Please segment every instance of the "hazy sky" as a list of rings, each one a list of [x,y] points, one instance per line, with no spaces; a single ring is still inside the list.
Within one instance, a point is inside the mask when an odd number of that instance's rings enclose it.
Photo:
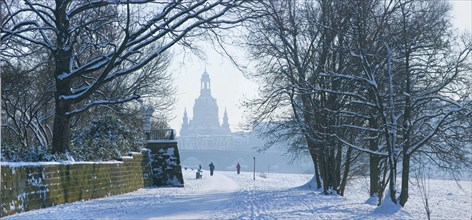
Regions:
[[[169,70],[173,75],[177,89],[177,101],[173,115],[174,119],[170,123],[171,128],[176,129],[178,133],[181,128],[184,109],[186,108],[190,118],[193,118],[193,107],[195,100],[199,95],[200,89],[200,78],[205,69],[205,67],[210,76],[212,96],[218,100],[220,124],[221,123],[224,110],[226,107],[228,113],[230,126],[232,130],[241,130],[239,125],[242,120],[244,108],[241,106],[241,102],[247,97],[254,97],[258,86],[244,77],[242,73],[225,57],[217,53],[210,45],[201,49],[205,50],[207,57],[206,62],[188,52],[184,55],[174,50],[175,56]],[[469,30],[472,34],[472,0],[450,0],[453,4],[453,8],[452,14],[456,28]],[[240,51],[242,55],[246,51]]]

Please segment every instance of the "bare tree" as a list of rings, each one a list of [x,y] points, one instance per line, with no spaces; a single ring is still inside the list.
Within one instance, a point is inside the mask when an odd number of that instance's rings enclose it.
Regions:
[[[463,111],[465,106],[459,102],[469,91],[454,91],[458,87],[470,83],[470,79],[464,78],[464,74],[470,70],[470,58],[472,50],[471,45],[464,45],[458,53],[452,49],[454,47],[448,41],[450,34],[450,24],[443,19],[450,9],[450,5],[442,0],[437,2],[404,4],[401,8],[401,43],[398,48],[401,55],[403,67],[400,71],[404,74],[404,109],[402,117],[403,121],[401,126],[402,138],[402,191],[400,195],[400,203],[403,207],[408,199],[410,159],[413,154],[432,140],[439,130],[448,127],[446,123],[448,118]]]
[[[26,42],[47,48],[54,58],[54,69],[53,74],[55,81],[55,110],[53,130],[53,152],[64,152],[68,150],[70,142],[70,122],[72,117],[88,109],[100,105],[121,103],[140,98],[138,91],[134,91],[126,97],[117,99],[91,99],[104,85],[117,80],[144,67],[154,59],[177,43],[189,36],[199,35],[201,28],[216,28],[224,24],[236,22],[237,16],[225,20],[224,15],[233,11],[244,2],[239,0],[195,1],[163,1],[141,0],[114,0],[100,1],[90,0],[74,1],[70,0],[42,1],[35,1],[25,0],[23,4],[19,4],[11,8],[12,16],[3,21],[0,39],[14,55],[23,49],[24,45],[15,45],[11,42]],[[121,32],[108,35],[107,29],[117,29]],[[146,48],[155,47],[150,54]]]
[[[378,22],[386,18],[392,22],[385,28],[369,30],[364,28],[365,36],[374,36],[380,32],[385,37],[370,38],[369,45],[358,47],[351,52],[358,58],[362,68],[363,75],[357,75],[327,74],[333,77],[348,78],[370,91],[362,95],[362,90],[358,90],[350,95],[356,98],[357,102],[371,107],[378,121],[363,123],[350,127],[361,130],[374,132],[381,139],[375,139],[379,146],[373,149],[370,145],[362,142],[350,143],[339,137],[342,141],[359,150],[365,151],[385,158],[388,165],[389,198],[395,203],[404,206],[408,198],[410,161],[415,152],[432,144],[441,130],[455,130],[448,121],[456,114],[465,115],[469,114],[463,100],[470,92],[465,85],[471,82],[467,74],[471,64],[466,60],[470,55],[470,45],[455,46],[450,43],[450,26],[444,18],[449,8],[447,3],[443,1],[431,2],[414,2],[390,1],[383,13],[389,17],[378,16]],[[397,201],[396,177],[397,165],[402,162],[402,180],[400,200]],[[352,108],[348,112],[353,115],[362,113]],[[358,33],[358,39],[363,39],[362,31]],[[459,155],[455,160],[463,161]],[[457,91],[457,86],[465,89]],[[362,40],[357,44],[362,46]],[[395,36],[390,39],[386,36]],[[445,144],[441,142],[435,144]]]
[[[4,130],[2,138],[4,140],[3,144],[10,144],[25,148],[32,146],[39,146],[44,147],[50,144],[52,134],[51,130],[53,111],[53,87],[51,83],[51,77],[47,77],[47,73],[51,71],[48,58],[39,52],[22,58],[23,61],[30,61],[23,63],[16,59],[0,60],[2,71],[2,106],[5,122],[2,127]],[[35,56],[39,60],[45,60],[40,62],[35,62]]]
[[[464,147],[449,144],[445,136],[462,130],[456,125],[471,113],[466,104],[470,93],[470,42],[460,45],[455,43],[446,15],[450,8],[445,1],[420,2],[391,0],[387,1],[372,0],[357,2],[329,1],[285,2],[261,2],[261,11],[266,11],[266,16],[250,27],[249,46],[259,68],[255,77],[262,80],[264,86],[260,98],[249,104],[254,106],[257,113],[255,120],[280,121],[286,125],[276,127],[287,129],[285,135],[297,134],[296,142],[307,149],[311,156],[322,183],[324,192],[334,189],[341,195],[346,175],[340,175],[341,158],[345,158],[344,171],[349,171],[351,149],[370,154],[371,196],[377,195],[381,205],[384,192],[388,188],[387,198],[403,207],[408,199],[410,159],[416,152],[434,147],[434,153],[463,165],[469,164],[463,157],[467,152]],[[401,173],[401,189],[397,189],[397,173]],[[456,154],[449,156],[443,149],[455,150]],[[279,130],[271,133],[281,136]],[[402,162],[401,171],[397,169]],[[300,136],[306,138],[302,142]]]
[[[258,61],[258,69],[252,76],[262,82],[261,98],[247,104],[256,108],[255,122],[267,121],[273,125],[267,133],[280,137],[287,137],[292,136],[293,143],[291,151],[308,153],[311,157],[314,165],[316,179],[318,187],[323,187],[323,191],[327,194],[333,191],[339,194],[343,194],[349,170],[351,150],[340,142],[336,140],[332,134],[337,132],[350,133],[344,129],[336,126],[339,121],[338,112],[343,103],[342,94],[328,92],[338,89],[342,84],[340,80],[325,80],[321,74],[326,71],[343,71],[348,61],[343,50],[344,44],[344,38],[342,34],[345,30],[346,19],[342,17],[344,6],[340,1],[311,1],[285,2],[261,1],[258,10],[265,16],[250,24],[247,44],[254,59]],[[344,163],[344,176],[341,173]]]

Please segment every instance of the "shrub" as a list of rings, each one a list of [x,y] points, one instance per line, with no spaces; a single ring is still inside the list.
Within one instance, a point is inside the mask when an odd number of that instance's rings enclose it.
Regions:
[[[127,155],[128,152],[133,151],[138,151],[142,143],[142,138],[137,129],[132,129],[120,120],[120,118],[114,115],[103,115],[91,121],[90,126],[83,129],[75,134],[72,139],[71,152],[71,156],[73,156],[75,160],[84,161],[102,161],[118,159],[123,155]]]
[[[15,162],[24,161],[32,162],[45,161],[53,161],[55,156],[51,155],[52,150],[50,146],[36,146],[26,147],[18,146],[11,144],[4,146],[2,146],[1,151],[1,161]]]

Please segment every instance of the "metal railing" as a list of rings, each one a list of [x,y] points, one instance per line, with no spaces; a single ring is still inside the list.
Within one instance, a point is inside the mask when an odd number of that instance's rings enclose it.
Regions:
[[[175,133],[173,129],[159,129],[155,130],[148,130],[144,131],[144,134],[145,140],[175,140]]]

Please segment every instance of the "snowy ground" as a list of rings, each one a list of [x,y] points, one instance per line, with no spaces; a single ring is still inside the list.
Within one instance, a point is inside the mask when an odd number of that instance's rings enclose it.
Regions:
[[[185,187],[181,188],[156,188],[142,189],[131,193],[99,199],[69,204],[8,216],[3,219],[176,219],[323,219],[425,219],[426,217],[421,198],[414,186],[408,202],[405,208],[397,209],[390,207],[379,207],[367,203],[368,187],[366,178],[351,181],[345,197],[335,196],[325,196],[311,189],[305,184],[311,179],[311,175],[297,174],[270,174],[266,179],[256,175],[255,182],[251,173],[242,173],[238,175],[232,172],[223,172],[217,171],[214,176],[208,176],[208,172],[204,171],[204,178],[196,181],[194,171],[184,171]],[[460,182],[460,188],[454,181],[440,180],[430,180],[430,203],[433,219],[472,219],[472,182]]]

